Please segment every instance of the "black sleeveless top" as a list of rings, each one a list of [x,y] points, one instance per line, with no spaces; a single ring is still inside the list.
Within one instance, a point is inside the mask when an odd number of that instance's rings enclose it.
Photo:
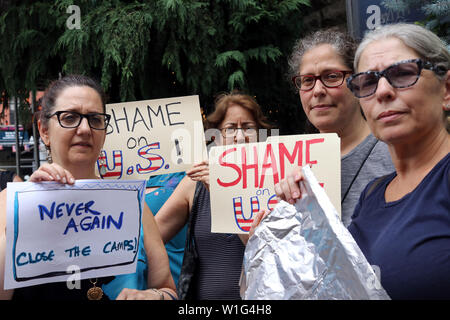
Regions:
[[[195,245],[198,255],[198,265],[195,270],[195,295],[194,299],[199,300],[219,300],[223,299],[236,300],[241,299],[239,293],[240,289],[239,284],[245,247],[237,235],[235,234],[211,233],[211,225],[210,194],[201,182],[198,182],[197,188],[199,188],[197,197],[194,202],[191,214],[195,213],[193,230]]]

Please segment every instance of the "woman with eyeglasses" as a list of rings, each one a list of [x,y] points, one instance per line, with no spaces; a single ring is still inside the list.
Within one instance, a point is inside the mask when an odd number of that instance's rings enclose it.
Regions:
[[[180,299],[195,300],[220,300],[225,299],[236,300],[240,299],[239,286],[244,247],[238,235],[232,234],[211,233],[211,219],[209,187],[209,171],[206,161],[187,171],[187,175],[179,184],[172,195],[156,215],[156,221],[161,233],[164,242],[169,241],[188,221],[188,239],[181,272],[178,283],[178,292]],[[251,96],[237,93],[219,95],[215,103],[215,111],[207,117],[206,129],[217,130],[215,143],[219,145],[229,145],[243,143],[258,142],[258,129],[266,129],[270,127],[266,121],[259,105]]]
[[[390,159],[387,146],[372,135],[363,115],[358,101],[346,86],[345,81],[353,71],[353,62],[356,45],[355,41],[347,34],[333,28],[326,30],[319,30],[298,41],[294,47],[289,62],[290,71],[294,85],[298,91],[303,109],[307,117],[307,133],[336,133],[340,137],[341,145],[341,218],[346,227],[350,224],[352,214],[361,193],[365,186],[374,178],[395,171]],[[299,167],[274,187],[278,197],[291,203],[295,202],[300,196],[299,182],[301,176]]]
[[[450,299],[450,137],[447,119],[450,109],[450,54],[445,44],[432,32],[415,24],[395,24],[384,26],[366,35],[357,50],[355,58],[355,69],[357,73],[348,79],[348,86],[360,101],[369,126],[376,137],[388,145],[396,171],[369,184],[362,194],[354,214],[349,230],[370,263],[379,267],[381,271],[381,283],[392,299]]]
[[[89,77],[78,75],[71,75],[52,82],[45,93],[38,123],[39,132],[51,155],[49,163],[44,164],[30,176],[30,182],[51,181],[72,184],[78,179],[99,179],[95,172],[95,166],[106,137],[106,129],[110,116],[105,113],[105,96],[100,85]],[[142,213],[143,236],[140,243],[140,252],[146,257],[148,268],[147,275],[136,274],[135,283],[131,283],[135,288],[125,288],[120,292],[101,292],[96,295],[89,294],[91,287],[101,288],[115,277],[109,277],[82,280],[80,289],[75,288],[69,289],[66,282],[50,283],[4,291],[3,286],[5,251],[6,201],[6,188],[0,195],[0,299],[31,300],[83,300],[96,298],[111,299],[171,299],[176,296],[174,283],[170,272],[168,258],[156,224],[150,211],[146,205]]]

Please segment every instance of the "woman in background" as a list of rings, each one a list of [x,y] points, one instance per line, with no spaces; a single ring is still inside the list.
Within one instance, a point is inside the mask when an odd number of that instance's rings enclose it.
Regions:
[[[195,166],[187,172],[187,176],[181,182],[156,216],[156,220],[164,242],[169,241],[189,220],[188,231],[188,249],[193,245],[194,254],[198,259],[187,260],[192,257],[185,252],[183,267],[188,267],[181,273],[178,285],[178,292],[181,299],[205,300],[214,299],[240,299],[239,285],[244,249],[242,242],[236,234],[211,233],[211,221],[209,185],[209,172],[207,163],[203,162]],[[207,128],[218,128],[221,133],[215,144],[225,145],[254,142],[258,141],[258,129],[269,128],[262,113],[261,108],[251,96],[237,93],[219,95],[215,104],[215,111],[207,117]],[[185,264],[189,261],[190,265]]]

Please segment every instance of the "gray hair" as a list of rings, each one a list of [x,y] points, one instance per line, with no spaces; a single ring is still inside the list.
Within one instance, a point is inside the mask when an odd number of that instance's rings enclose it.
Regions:
[[[413,24],[401,23],[393,24],[384,25],[370,32],[366,33],[355,53],[354,70],[357,70],[362,53],[371,42],[389,38],[396,38],[400,40],[407,46],[412,49],[422,58],[430,62],[436,67],[437,71],[435,74],[438,79],[443,80],[447,72],[450,68],[450,54],[444,41],[440,39],[437,35],[421,26]],[[450,112],[445,109],[444,114],[446,129],[450,134]]]
[[[402,41],[407,46],[412,49],[422,58],[432,63],[442,71],[447,71],[450,67],[450,54],[444,42],[437,35],[421,26],[415,24],[400,23],[396,24],[392,24],[384,25],[372,31],[366,33],[356,51],[354,63],[354,69],[357,70],[362,53],[371,42],[389,38],[396,38]],[[439,79],[443,79],[446,73],[442,72],[442,74],[436,74]]]
[[[303,56],[306,52],[319,45],[325,44],[329,44],[335,49],[337,54],[341,56],[344,63],[348,68],[353,70],[352,65],[353,67],[354,54],[358,43],[349,35],[345,32],[334,27],[331,28],[314,32],[301,39],[297,40],[294,46],[288,62],[289,69],[288,74],[289,81],[294,76],[298,74]]]

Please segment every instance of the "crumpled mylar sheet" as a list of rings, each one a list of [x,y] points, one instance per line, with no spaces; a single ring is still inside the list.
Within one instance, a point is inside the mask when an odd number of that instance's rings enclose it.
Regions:
[[[263,220],[249,240],[245,250],[241,283],[241,298],[246,299],[271,299],[275,300],[300,299],[320,300],[341,299],[390,299],[382,287],[375,273],[349,232],[342,223],[334,207],[323,189],[318,183],[309,167],[305,165],[302,169],[305,181],[300,184],[303,196],[293,206],[282,200],[271,213]]]

